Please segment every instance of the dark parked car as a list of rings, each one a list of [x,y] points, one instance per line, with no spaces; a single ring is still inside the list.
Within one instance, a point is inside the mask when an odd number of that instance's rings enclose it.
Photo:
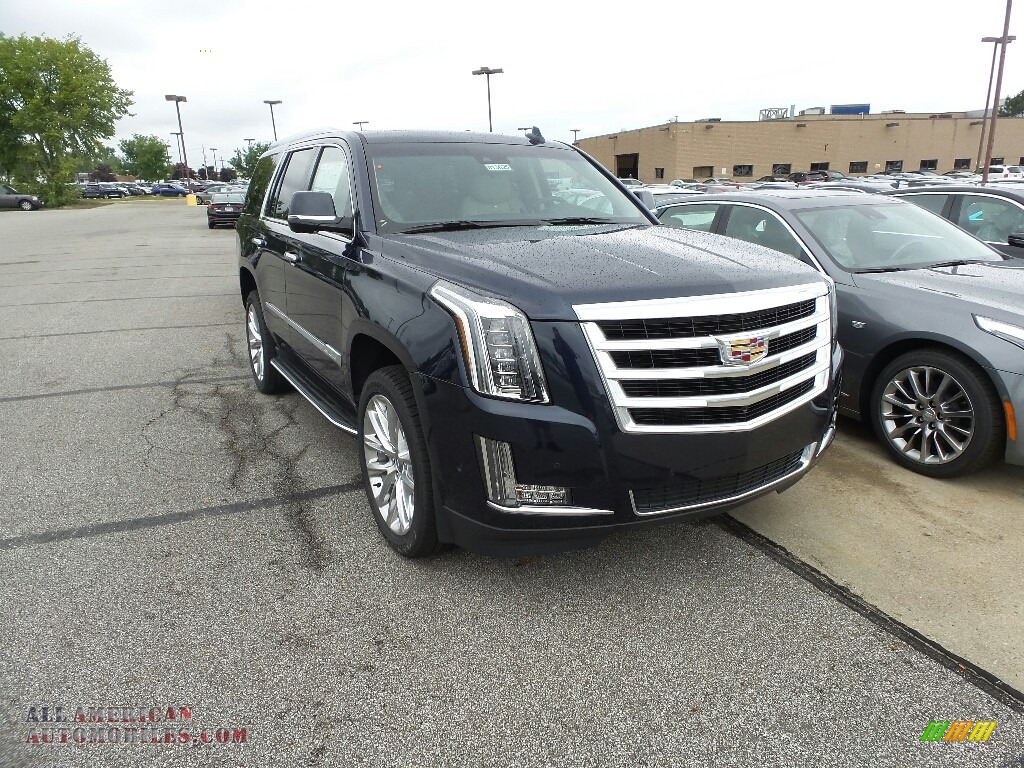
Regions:
[[[37,196],[18,192],[18,191],[6,184],[0,183],[0,208],[19,208],[24,211],[37,210],[43,206],[43,203]]]
[[[183,197],[189,194],[188,190],[184,187],[177,184],[163,183],[156,183],[151,189],[151,194],[155,195],[177,197]]]
[[[1024,465],[1024,442],[1017,439],[1024,407],[1024,261],[1010,260],[947,221],[906,202],[881,195],[801,190],[723,196],[670,206],[659,214],[662,223],[724,234],[781,251],[833,278],[837,285],[839,308],[839,339],[846,353],[840,409],[852,416],[869,419],[894,458],[904,466],[938,478],[972,472],[1002,455],[1008,463]]]
[[[131,194],[124,188],[117,184],[109,182],[100,182],[99,186],[103,192],[105,198],[116,198],[121,199],[129,196]]]
[[[887,191],[883,193],[911,201],[948,219],[1007,255],[1016,258],[1024,258],[1024,187],[1019,188],[1005,184],[981,186],[977,185],[958,185],[946,183],[939,187],[913,187]]]
[[[207,208],[208,227],[212,229],[219,225],[235,225],[240,217],[245,198],[244,194],[239,192],[214,194]]]
[[[714,514],[799,480],[831,441],[841,351],[833,342],[834,296],[830,280],[785,256],[734,241],[664,228],[609,172],[570,144],[545,141],[535,128],[528,136],[408,131],[318,132],[276,144],[258,162],[238,226],[240,290],[253,377],[257,390],[270,395],[290,383],[335,425],[357,436],[362,475],[374,521],[387,541],[404,556],[426,556],[441,540],[486,553],[563,550],[592,544],[619,529]],[[606,198],[607,204],[590,208],[565,200],[547,181],[556,175]]]
[[[811,182],[829,182],[832,180],[828,172],[824,171],[809,171],[807,172],[795,172],[791,173],[787,176],[787,180],[801,184]]]

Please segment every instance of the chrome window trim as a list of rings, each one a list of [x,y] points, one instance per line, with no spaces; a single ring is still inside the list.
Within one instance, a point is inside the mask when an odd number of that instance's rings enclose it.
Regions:
[[[493,510],[507,514],[553,516],[575,516],[614,515],[614,510],[568,506],[535,506],[525,505],[517,507],[505,507],[488,500],[487,505]]]
[[[332,361],[340,367],[341,365],[341,353],[317,337],[291,318],[288,315],[275,305],[269,302],[265,302],[263,306],[289,325],[293,329],[299,333],[322,352],[332,359]]]
[[[740,494],[713,501],[681,506],[646,512],[637,512],[633,490],[629,492],[630,501],[634,514],[640,517],[649,517],[683,511],[695,510],[738,502],[753,495],[761,493],[794,477],[808,470],[816,454],[817,442],[809,444],[803,451],[799,467],[792,472],[771,482]]]

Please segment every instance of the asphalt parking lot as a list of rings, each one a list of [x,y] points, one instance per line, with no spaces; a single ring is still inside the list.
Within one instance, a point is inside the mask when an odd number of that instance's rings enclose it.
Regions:
[[[767,540],[710,522],[630,532],[584,552],[537,558],[490,559],[455,550],[425,561],[404,561],[385,544],[372,521],[360,483],[355,441],[332,427],[298,395],[258,397],[247,372],[232,230],[207,230],[204,210],[175,201],[123,201],[96,209],[0,214],[0,418],[2,422],[0,555],[0,766],[881,766],[1024,766],[1024,705],[1011,690],[1024,688],[1021,518],[1024,472],[1003,465],[959,483],[935,483],[890,466],[863,430],[848,424],[820,467],[793,490],[743,508],[734,517]],[[216,733],[212,743],[74,743],[77,708],[106,711],[104,727],[125,737],[152,708],[164,714],[144,735]],[[818,573],[1004,684],[1009,694],[996,697],[969,669],[958,669],[822,588]],[[921,733],[934,720],[997,721],[985,743],[921,743]],[[68,744],[32,743],[63,728],[73,736]]]

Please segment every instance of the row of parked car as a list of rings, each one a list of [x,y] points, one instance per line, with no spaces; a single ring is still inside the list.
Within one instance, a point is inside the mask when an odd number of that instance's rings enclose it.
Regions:
[[[973,471],[1003,455],[1012,463],[1024,464],[1024,449],[1016,439],[1016,415],[1024,409],[1024,186],[1010,181],[981,185],[954,178],[938,183],[897,186],[892,182],[784,182],[738,185],[713,179],[696,185],[682,181],[666,185],[626,184],[666,226],[725,235],[786,253],[836,281],[839,304],[839,339],[846,353],[841,410],[848,415],[870,421],[897,462],[928,476],[949,477]],[[606,215],[612,213],[610,200],[593,190],[571,189],[555,193],[567,201]]]

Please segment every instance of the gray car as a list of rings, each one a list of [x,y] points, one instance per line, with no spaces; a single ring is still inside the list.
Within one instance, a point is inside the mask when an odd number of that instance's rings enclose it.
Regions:
[[[18,192],[17,190],[5,184],[0,183],[0,207],[19,208],[25,211],[37,210],[44,204],[37,196]]]
[[[946,220],[912,204],[886,196],[814,190],[783,190],[708,196],[666,207],[658,215],[663,224],[727,235],[785,252],[830,276],[837,285],[840,342],[846,352],[840,408],[845,414],[871,421],[881,441],[900,464],[926,475],[945,478],[977,470],[1001,456],[1010,463],[1024,466],[1024,443],[1017,437],[1024,420],[1024,260],[1010,259]]]

